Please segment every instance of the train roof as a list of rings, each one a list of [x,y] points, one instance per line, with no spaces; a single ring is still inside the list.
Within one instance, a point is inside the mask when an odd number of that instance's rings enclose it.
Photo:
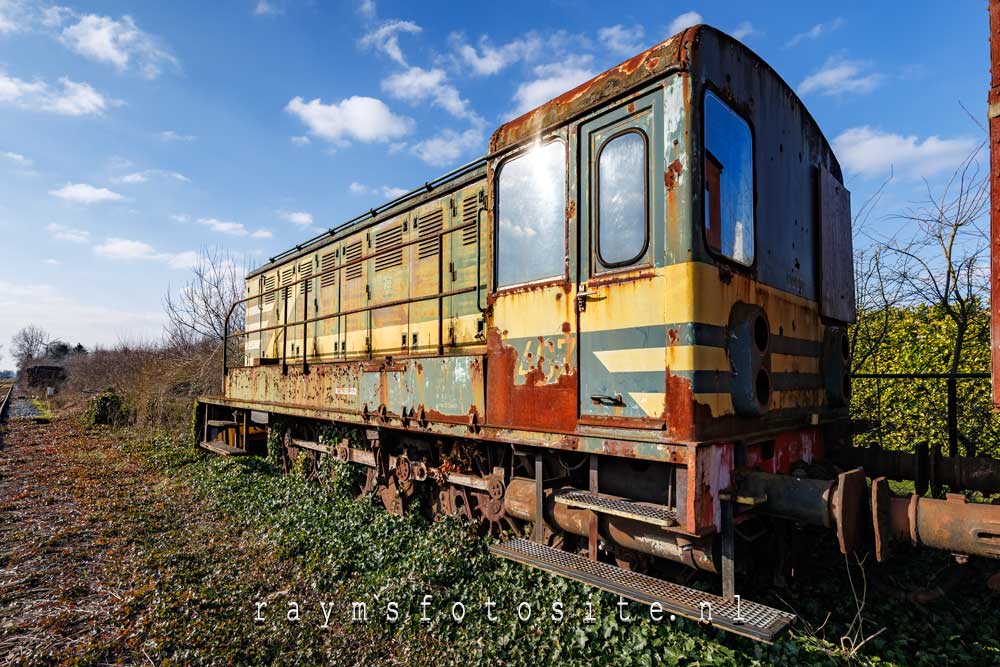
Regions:
[[[406,211],[436,197],[459,188],[485,175],[487,158],[534,139],[543,133],[583,115],[596,106],[624,96],[661,77],[675,72],[688,71],[706,44],[715,49],[734,48],[755,64],[755,70],[775,81],[787,96],[802,109],[804,119],[827,152],[833,156],[828,142],[815,120],[792,88],[767,62],[741,42],[714,27],[701,24],[686,29],[545,103],[500,126],[491,136],[488,155],[466,164],[399,197],[361,214],[311,239],[269,259],[268,263],[250,272],[247,277],[253,277],[351,234]],[[833,171],[840,177],[839,163]]]

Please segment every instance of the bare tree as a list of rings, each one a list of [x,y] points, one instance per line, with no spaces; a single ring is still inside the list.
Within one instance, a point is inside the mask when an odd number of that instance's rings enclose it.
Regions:
[[[897,218],[913,224],[916,228],[909,239],[902,241],[894,239],[886,243],[886,251],[895,255],[899,260],[893,269],[904,300],[910,303],[926,303],[940,308],[955,325],[956,331],[948,361],[949,372],[957,372],[961,364],[963,352],[971,334],[970,327],[988,292],[989,244],[986,215],[989,205],[989,176],[981,170],[978,159],[984,145],[982,144],[962,162],[938,193],[926,184],[926,199],[902,212]]]
[[[23,369],[33,360],[40,358],[45,354],[49,340],[49,334],[38,326],[31,324],[17,331],[11,339],[11,352],[19,369]]]
[[[245,323],[244,311],[240,308],[232,309],[233,305],[245,296],[244,277],[246,270],[231,254],[215,249],[203,249],[193,269],[193,277],[176,294],[170,290],[163,299],[167,317],[166,335],[168,343],[175,346],[186,346],[206,342],[220,343],[223,339],[227,318],[233,310],[228,327],[228,332],[241,331]]]
[[[178,292],[168,291],[164,298],[164,305],[167,315],[165,352],[171,357],[178,376],[185,378],[178,386],[183,385],[186,391],[196,394],[217,391],[221,388],[221,368],[224,341],[230,360],[241,356],[241,339],[237,337],[226,338],[226,331],[230,334],[242,331],[245,325],[245,310],[240,303],[244,296],[244,276],[247,270],[231,254],[218,250],[203,249],[193,270],[193,276]]]
[[[899,303],[902,291],[900,283],[891,279],[892,272],[885,243],[876,238],[869,230],[872,214],[881,199],[885,189],[893,178],[892,173],[861,206],[852,220],[857,318],[855,326],[851,327],[850,342],[852,370],[856,371],[864,367],[868,360],[876,358],[890,327],[891,309]]]

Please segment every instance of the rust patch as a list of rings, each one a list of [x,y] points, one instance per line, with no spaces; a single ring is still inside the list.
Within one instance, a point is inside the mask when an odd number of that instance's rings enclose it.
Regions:
[[[679,333],[677,329],[670,328],[672,329],[668,329],[669,346],[674,346],[677,342],[679,337]]]
[[[666,423],[667,433],[671,440],[683,442],[690,442],[695,440],[698,434],[699,425],[712,423],[713,419],[710,406],[698,403],[695,399],[690,379],[672,374],[667,367],[666,377],[665,413],[662,417]]]
[[[683,171],[683,167],[679,159],[675,159],[668,167],[664,173],[664,183],[668,191],[669,190],[673,190],[676,184],[678,178]]]
[[[576,370],[565,367],[555,382],[547,383],[548,375],[544,369],[544,357],[539,356],[525,376],[523,385],[516,382],[519,360],[518,352],[514,347],[504,344],[497,328],[493,327],[487,333],[487,356],[489,367],[487,375],[487,411],[488,423],[492,426],[501,426],[519,429],[548,429],[560,431],[571,431],[575,429],[577,414],[577,391]]]
[[[684,70],[688,69],[690,54],[699,31],[712,29],[697,25],[658,44],[505,124],[496,130],[490,139],[490,152],[494,153],[537,135],[543,130],[559,122],[637,86],[645,80],[674,68]]]

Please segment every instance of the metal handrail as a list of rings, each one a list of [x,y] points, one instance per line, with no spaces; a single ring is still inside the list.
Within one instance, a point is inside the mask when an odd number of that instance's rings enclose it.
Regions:
[[[334,235],[368,218],[372,218],[400,204],[432,190],[444,182],[469,173],[486,164],[488,158],[484,156],[469,162],[410,191],[398,197],[355,217],[281,253],[269,258],[269,264],[293,254],[326,237]]]

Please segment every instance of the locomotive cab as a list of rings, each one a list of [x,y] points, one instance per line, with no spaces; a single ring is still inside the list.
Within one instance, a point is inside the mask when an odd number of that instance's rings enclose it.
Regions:
[[[854,319],[849,197],[830,147],[791,89],[746,48],[716,30],[700,27],[662,44],[498,129],[491,141],[494,288],[489,297],[490,370],[487,397],[491,422],[517,428],[537,426],[570,432],[581,428],[638,429],[661,433],[658,439],[678,443],[704,443],[726,438],[758,438],[791,428],[812,426],[844,419],[849,387],[842,327]]]

